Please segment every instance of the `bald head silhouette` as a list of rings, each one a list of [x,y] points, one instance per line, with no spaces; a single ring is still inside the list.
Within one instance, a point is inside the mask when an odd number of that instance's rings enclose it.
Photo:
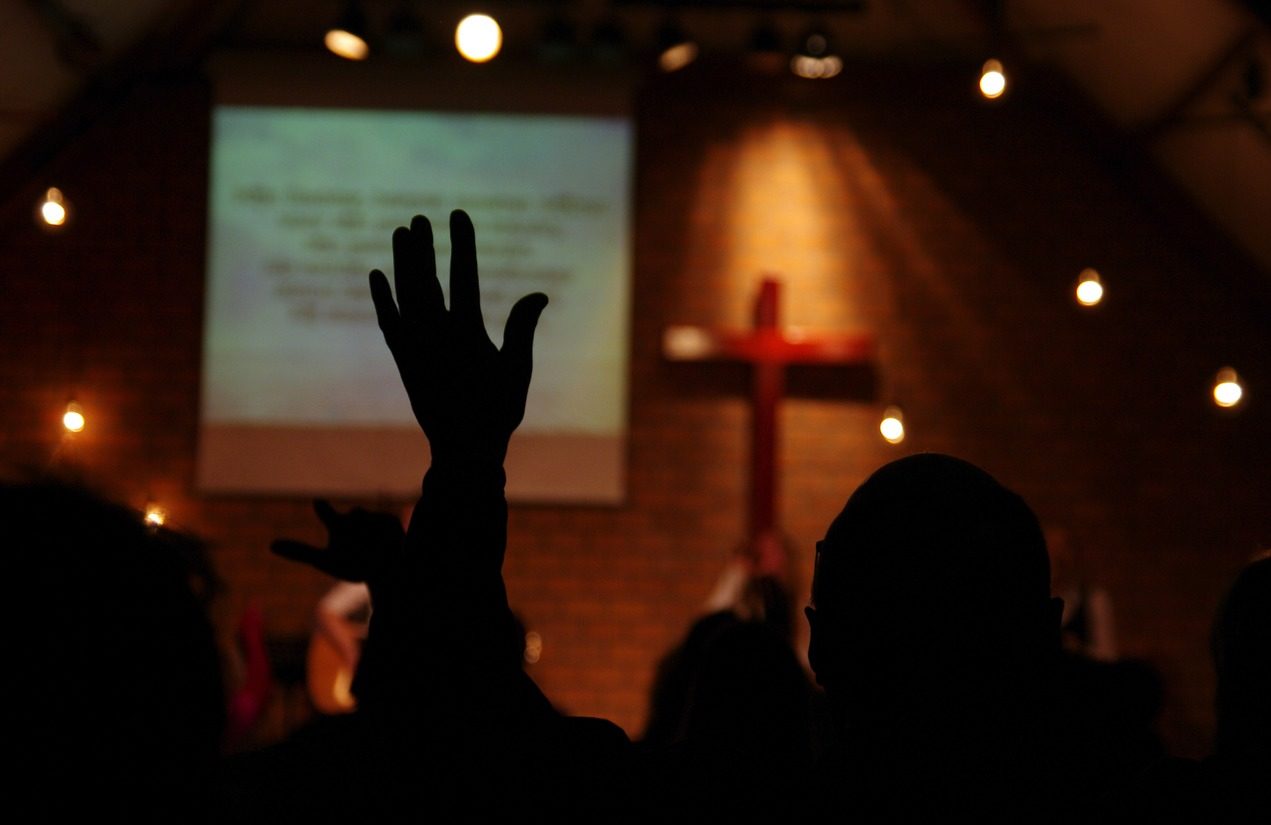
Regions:
[[[974,715],[982,725],[985,708],[1001,707],[1002,699],[1058,652],[1060,601],[1051,598],[1047,551],[1038,520],[1026,503],[987,473],[965,461],[941,454],[919,454],[895,461],[878,470],[854,492],[818,547],[809,618],[812,634],[809,656],[818,680],[848,727],[859,730],[873,725],[893,733],[900,724],[931,730]]]

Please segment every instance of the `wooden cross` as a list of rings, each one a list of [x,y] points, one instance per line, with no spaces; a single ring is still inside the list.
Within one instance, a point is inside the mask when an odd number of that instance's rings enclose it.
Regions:
[[[776,460],[778,445],[777,410],[785,389],[785,369],[791,365],[873,366],[873,337],[859,333],[822,333],[814,335],[795,329],[781,330],[778,320],[780,284],[773,276],[764,276],[755,306],[753,329],[744,331],[707,329],[693,326],[671,326],[664,332],[663,353],[672,362],[739,362],[752,366],[751,482],[749,516],[749,555],[755,574],[784,578],[785,552],[777,527],[777,473]]]

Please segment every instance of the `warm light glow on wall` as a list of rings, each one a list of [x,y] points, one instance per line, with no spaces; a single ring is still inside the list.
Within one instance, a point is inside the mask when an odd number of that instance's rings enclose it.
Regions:
[[[882,436],[889,444],[900,444],[905,438],[905,429],[902,412],[898,407],[892,406],[885,411],[879,429]]]
[[[65,224],[68,217],[68,208],[62,191],[55,187],[49,187],[46,192],[44,199],[39,205],[39,215],[41,220],[50,227],[59,227]]]
[[[82,432],[86,425],[86,420],[82,408],[72,400],[67,406],[62,417],[62,423],[64,428],[71,433],[77,433]]]
[[[1002,63],[995,59],[989,59],[983,65],[979,85],[981,93],[986,99],[994,99],[999,97],[1004,93],[1006,86],[1006,79]]]
[[[482,63],[493,59],[500,51],[502,44],[502,31],[496,20],[486,14],[471,14],[460,21],[455,32],[455,43],[460,55],[471,62]]]
[[[1213,398],[1216,404],[1221,407],[1228,408],[1236,406],[1243,399],[1244,391],[1239,378],[1235,370],[1229,367],[1225,367],[1218,372],[1212,392]]]
[[[343,58],[356,61],[364,60],[369,52],[369,46],[364,38],[353,32],[339,28],[331,28],[324,37],[324,43],[331,52]]]
[[[733,325],[749,324],[759,278],[764,272],[776,274],[783,283],[783,323],[806,325],[811,328],[840,327],[848,319],[858,321],[860,309],[850,289],[840,288],[854,262],[838,253],[841,232],[853,232],[857,217],[844,184],[836,148],[818,126],[804,122],[778,120],[746,126],[731,145],[707,158],[701,180],[716,182],[713,189],[698,190],[721,218],[719,239],[690,240],[691,265],[727,274],[728,287],[721,295],[715,309]]]
[[[1099,304],[1103,298],[1104,290],[1099,273],[1092,268],[1086,268],[1081,272],[1076,289],[1076,298],[1081,305],[1089,307]]]

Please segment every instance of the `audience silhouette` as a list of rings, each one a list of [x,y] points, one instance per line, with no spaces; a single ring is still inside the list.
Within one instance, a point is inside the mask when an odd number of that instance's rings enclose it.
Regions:
[[[513,305],[500,349],[486,334],[480,304],[475,233],[466,213],[451,213],[450,305],[437,277],[431,225],[421,216],[393,234],[394,287],[378,269],[369,278],[377,319],[433,458],[407,529],[392,515],[314,503],[328,536],[324,548],[280,538],[273,552],[369,589],[374,608],[353,684],[357,712],[322,720],[273,747],[218,762],[226,709],[210,624],[191,580],[211,580],[196,542],[144,526],[137,515],[75,488],[52,484],[0,485],[0,516],[9,533],[19,580],[46,602],[34,633],[19,638],[19,708],[36,726],[15,725],[20,786],[29,792],[56,779],[65,792],[36,798],[40,818],[59,821],[91,814],[166,821],[456,820],[461,821],[853,821],[858,822],[1265,821],[1271,805],[1271,560],[1258,561],[1241,574],[1219,612],[1213,647],[1218,679],[1217,753],[1203,764],[1165,758],[1152,729],[1161,696],[1155,671],[1133,662],[1095,662],[1060,650],[1061,600],[1052,596],[1046,541],[1029,505],[983,470],[951,455],[917,454],[884,465],[856,489],[817,545],[811,597],[809,662],[828,705],[828,722],[817,723],[812,691],[790,644],[789,597],[773,580],[755,582],[765,609],[751,619],[726,610],[702,616],[660,667],[647,736],[637,749],[614,724],[559,714],[521,667],[523,630],[509,608],[502,572],[507,540],[504,462],[509,440],[524,416],[536,325],[548,299],[532,293]],[[233,702],[235,720],[259,713],[269,676],[257,660],[257,686]],[[250,613],[247,634],[260,641],[260,615]]]
[[[7,570],[21,591],[6,603],[11,663],[15,663],[10,723],[6,727],[10,754],[8,810],[23,821],[62,822],[104,818],[131,821],[197,822],[208,816],[226,712],[219,658],[204,603],[195,589],[208,594],[214,587],[198,541],[144,524],[139,514],[82,489],[44,480],[25,484],[0,484],[0,524],[4,524]]]

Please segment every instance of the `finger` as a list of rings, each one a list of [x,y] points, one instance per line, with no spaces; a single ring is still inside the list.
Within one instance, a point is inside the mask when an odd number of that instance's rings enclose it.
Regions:
[[[408,324],[421,313],[421,296],[419,270],[420,265],[418,245],[413,228],[399,227],[392,233],[392,244],[394,268],[394,288],[400,315]]]
[[[533,293],[520,298],[513,307],[505,324],[502,351],[512,362],[518,363],[523,360],[528,368],[532,353],[533,338],[542,312],[548,303],[548,297],[542,293]]]
[[[330,529],[339,521],[339,515],[330,502],[324,499],[315,499],[313,502],[313,508],[317,516],[324,526]]]
[[[381,270],[371,270],[369,278],[370,289],[379,327],[391,352],[396,355],[398,341],[400,334],[401,319],[388,284],[387,278]]]
[[[549,299],[543,293],[534,293],[523,297],[513,306],[505,326],[502,351],[509,369],[514,407],[511,411],[515,424],[519,424],[524,414],[524,406],[531,379],[533,339],[539,318]]]
[[[451,258],[450,267],[450,307],[452,315],[463,325],[484,327],[480,305],[478,272],[474,230],[470,217],[462,210],[454,210],[450,217]]]
[[[419,296],[422,300],[421,313],[423,318],[430,323],[435,321],[445,312],[445,302],[443,292],[437,275],[434,239],[431,223],[423,215],[417,215],[412,219],[411,228],[412,237],[416,246],[415,253],[420,270],[418,275],[419,279]]]

